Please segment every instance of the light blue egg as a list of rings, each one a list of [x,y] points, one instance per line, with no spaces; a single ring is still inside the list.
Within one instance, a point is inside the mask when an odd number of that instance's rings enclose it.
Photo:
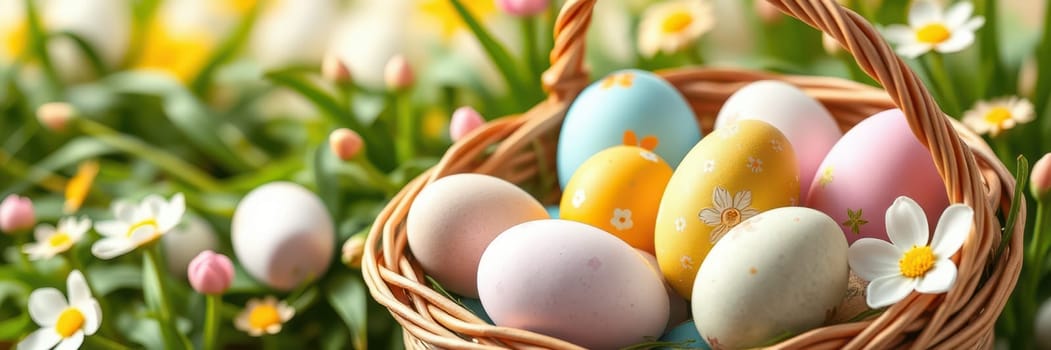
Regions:
[[[655,152],[674,169],[701,137],[701,131],[694,114],[684,97],[670,84],[655,74],[640,70],[630,69],[615,72],[584,89],[569,108],[561,128],[557,151],[557,168],[560,185],[564,188],[581,163],[600,151],[610,147],[624,144],[625,133],[630,130],[640,142],[652,136],[658,143]]]
[[[546,207],[546,209],[552,220],[553,219],[558,219],[560,214],[560,206],[558,205],[550,205]]]
[[[693,321],[689,320],[675,327],[660,338],[660,341],[669,342],[681,342],[689,340],[694,341],[689,343],[683,343],[684,348],[695,349],[712,350],[700,335]],[[660,350],[673,349],[666,347],[661,347]]]
[[[460,298],[461,303],[465,305],[470,311],[483,320],[489,324],[493,325],[494,323],[488,315],[484,309],[482,303],[477,299],[470,298],[464,297]]]

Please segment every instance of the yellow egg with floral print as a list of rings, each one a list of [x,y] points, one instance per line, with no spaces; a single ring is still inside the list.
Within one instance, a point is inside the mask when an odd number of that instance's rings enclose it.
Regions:
[[[696,274],[712,246],[735,225],[766,210],[795,205],[799,202],[799,177],[796,157],[792,146],[781,132],[766,122],[755,120],[741,120],[717,129],[694,146],[673,174],[664,192],[656,218],[655,235],[655,252],[661,269],[667,281],[685,298],[691,298]]]
[[[625,138],[626,145],[612,147],[599,152],[586,160],[571,177],[564,191],[560,205],[560,218],[589,224],[613,234],[634,247],[650,253],[654,253],[654,225],[658,209],[664,189],[672,175],[672,168],[652,150],[658,141],[654,138],[644,138],[638,148],[634,133],[628,131]]]

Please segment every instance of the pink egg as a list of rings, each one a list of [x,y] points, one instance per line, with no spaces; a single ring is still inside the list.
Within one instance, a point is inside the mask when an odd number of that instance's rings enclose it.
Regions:
[[[827,214],[840,224],[849,243],[864,237],[869,237],[888,240],[885,223],[885,212],[898,196],[907,196],[919,203],[926,213],[929,228],[933,228],[948,203],[945,186],[936,169],[928,149],[917,140],[900,110],[894,109],[876,114],[862,121],[844,135],[832,148],[814,175],[806,204]]]

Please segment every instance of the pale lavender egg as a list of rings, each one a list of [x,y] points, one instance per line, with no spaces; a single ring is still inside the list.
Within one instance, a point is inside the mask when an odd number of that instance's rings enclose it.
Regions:
[[[894,109],[876,114],[862,121],[849,131],[835,144],[814,175],[806,204],[831,216],[842,228],[849,243],[864,237],[888,240],[885,223],[885,212],[898,196],[907,196],[919,203],[926,213],[929,228],[933,228],[942,212],[949,205],[944,183],[938,173],[928,149],[917,140],[900,110]]]

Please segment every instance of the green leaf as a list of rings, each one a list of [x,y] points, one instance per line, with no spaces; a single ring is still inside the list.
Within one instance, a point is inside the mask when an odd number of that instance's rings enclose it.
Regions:
[[[160,266],[155,252],[146,251],[143,261],[143,294],[149,309],[157,315],[156,320],[160,328],[166,349],[189,349],[191,342],[176,327],[176,320],[168,303],[167,291],[163,280],[165,276],[159,273],[164,267]],[[153,249],[148,247],[144,249]]]
[[[247,40],[258,17],[260,12],[262,2],[256,2],[245,16],[241,19],[233,33],[227,39],[214,53],[203,68],[200,71],[190,85],[193,92],[199,95],[204,95],[207,91],[216,71],[221,65],[234,57]]]
[[[1017,165],[1015,189],[1009,213],[1007,215],[1001,242],[995,253],[992,261],[999,261],[1002,252],[1010,241],[1013,234],[1015,222],[1016,221],[1021,201],[1025,200],[1025,190],[1029,173],[1029,163],[1025,156],[1019,155],[1017,158]]]
[[[22,282],[6,280],[8,281],[0,281],[0,306],[4,305],[5,301],[9,300],[13,300],[17,308],[25,310],[30,288]],[[13,340],[25,334],[26,330],[31,324],[28,312],[22,312],[16,317],[0,321],[0,340]]]
[[[510,91],[515,91],[518,93],[525,93],[529,96],[535,95],[538,88],[537,84],[529,84],[535,80],[522,76],[522,70],[509,53],[507,49],[494,38],[467,9],[460,0],[449,0],[461,18],[478,40],[490,58],[507,82]],[[521,108],[525,108],[532,102],[529,98],[518,99]]]
[[[358,276],[347,273],[335,276],[326,284],[325,293],[329,303],[351,331],[354,349],[367,349],[367,306],[368,296],[364,281]]]
[[[92,285],[97,297],[102,297],[121,289],[131,289],[138,290],[142,288],[143,273],[140,267],[130,265],[108,264],[96,264],[86,269],[87,279]]]
[[[314,174],[318,189],[318,192],[329,211],[330,215],[334,216],[342,212],[342,194],[339,188],[339,179],[338,179],[340,160],[332,154],[330,149],[325,142],[317,148],[315,152],[314,163]]]
[[[59,149],[37,162],[31,169],[30,175],[4,191],[3,196],[10,194],[24,191],[29,185],[38,183],[42,180],[49,174],[61,168],[74,165],[84,160],[115,152],[116,149],[98,140],[88,137],[79,137],[67,143]]]
[[[107,74],[109,70],[92,45],[86,40],[75,32],[69,31],[61,31],[57,32],[51,33],[52,39],[61,38],[69,39],[85,57],[97,76],[103,76]]]

